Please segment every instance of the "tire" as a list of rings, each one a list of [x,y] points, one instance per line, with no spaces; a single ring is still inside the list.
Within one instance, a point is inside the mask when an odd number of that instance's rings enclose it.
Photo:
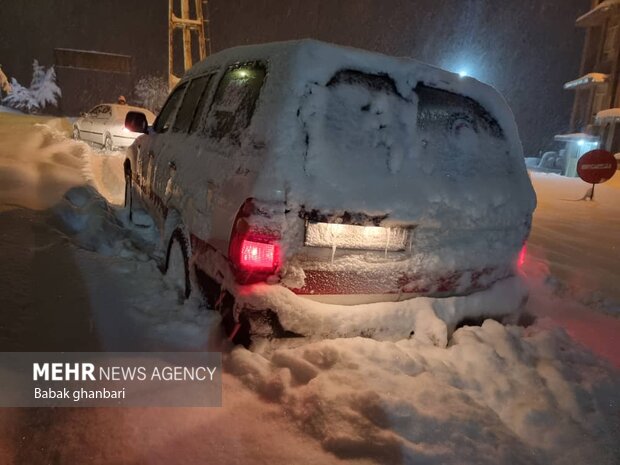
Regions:
[[[180,300],[187,300],[191,293],[191,283],[189,265],[189,244],[184,234],[180,228],[176,228],[173,233],[168,244],[165,267],[164,272],[169,283],[178,292]]]
[[[80,132],[77,126],[73,128],[72,137],[75,140],[81,140],[80,133]]]
[[[125,172],[125,201],[124,205],[129,211],[129,221],[133,223],[133,201],[132,186],[132,182],[131,171]]]
[[[113,142],[111,137],[108,133],[105,137],[104,143],[103,146],[104,150],[109,152],[113,151]]]

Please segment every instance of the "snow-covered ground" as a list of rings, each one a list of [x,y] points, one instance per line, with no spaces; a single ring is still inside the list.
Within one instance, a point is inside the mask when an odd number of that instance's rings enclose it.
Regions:
[[[588,305],[597,305],[600,309],[609,313],[620,313],[620,267],[618,263],[620,256],[620,176],[616,174],[610,181],[595,187],[593,202],[581,200],[590,186],[577,178],[567,178],[552,174],[532,173],[531,177],[538,195],[538,206],[536,212],[536,225],[530,237],[530,251],[532,255],[548,264],[549,271],[558,281],[550,284],[564,287],[561,292],[569,293]]]
[[[538,196],[538,206],[534,216],[534,225],[528,245],[528,254],[524,269],[529,281],[531,295],[528,310],[539,317],[547,317],[564,328],[573,338],[613,363],[616,367],[620,367],[620,350],[617,340],[620,329],[620,242],[620,174],[595,188],[594,202],[580,201],[590,186],[577,178],[571,179],[552,174],[531,173],[531,177]]]
[[[620,178],[597,188],[594,202],[568,201],[582,196],[587,187],[579,181],[539,174],[532,176],[539,200],[525,270],[531,294],[527,310],[539,318],[530,327],[504,326],[488,319],[481,327],[459,328],[444,349],[420,338],[386,342],[360,338],[306,341],[252,352],[223,342],[218,326],[219,318],[196,299],[181,305],[147,253],[154,235],[147,218],[139,218],[141,227],[130,226],[123,208],[122,153],[97,153],[85,144],[69,140],[57,130],[65,126],[56,121],[46,126],[19,123],[13,119],[0,119],[0,250],[3,261],[0,278],[0,350],[223,350],[225,368],[222,409],[5,409],[0,411],[0,463],[37,464],[291,463],[558,464],[618,464],[620,455],[620,360],[618,356],[618,242]]]
[[[2,105],[0,105],[0,113],[19,114],[24,114],[18,110]]]

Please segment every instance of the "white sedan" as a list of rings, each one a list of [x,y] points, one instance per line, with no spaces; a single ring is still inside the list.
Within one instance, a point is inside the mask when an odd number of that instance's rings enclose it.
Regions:
[[[73,126],[73,138],[77,140],[81,140],[98,144],[102,146],[107,150],[112,150],[115,148],[122,148],[130,146],[140,134],[128,131],[124,126],[126,114],[130,111],[138,111],[145,114],[148,124],[152,125],[155,119],[155,115],[149,111],[145,109],[124,104],[99,104],[76,120]]]

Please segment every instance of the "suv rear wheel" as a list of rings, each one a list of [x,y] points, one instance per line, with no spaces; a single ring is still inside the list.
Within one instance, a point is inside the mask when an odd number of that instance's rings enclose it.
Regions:
[[[180,300],[184,300],[188,299],[191,293],[191,285],[189,267],[189,245],[184,233],[180,228],[176,228],[173,233],[168,244],[165,268],[164,272],[166,277],[166,281],[177,291]]]
[[[124,165],[125,177],[125,196],[124,207],[128,209],[128,217],[130,222],[133,222],[133,208],[132,175],[131,168],[127,160]]]

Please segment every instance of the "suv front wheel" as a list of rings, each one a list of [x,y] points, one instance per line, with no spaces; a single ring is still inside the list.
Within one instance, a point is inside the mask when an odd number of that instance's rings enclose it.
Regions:
[[[114,148],[113,141],[113,140],[110,134],[106,134],[104,141],[103,147],[105,151],[110,152],[112,152]]]

